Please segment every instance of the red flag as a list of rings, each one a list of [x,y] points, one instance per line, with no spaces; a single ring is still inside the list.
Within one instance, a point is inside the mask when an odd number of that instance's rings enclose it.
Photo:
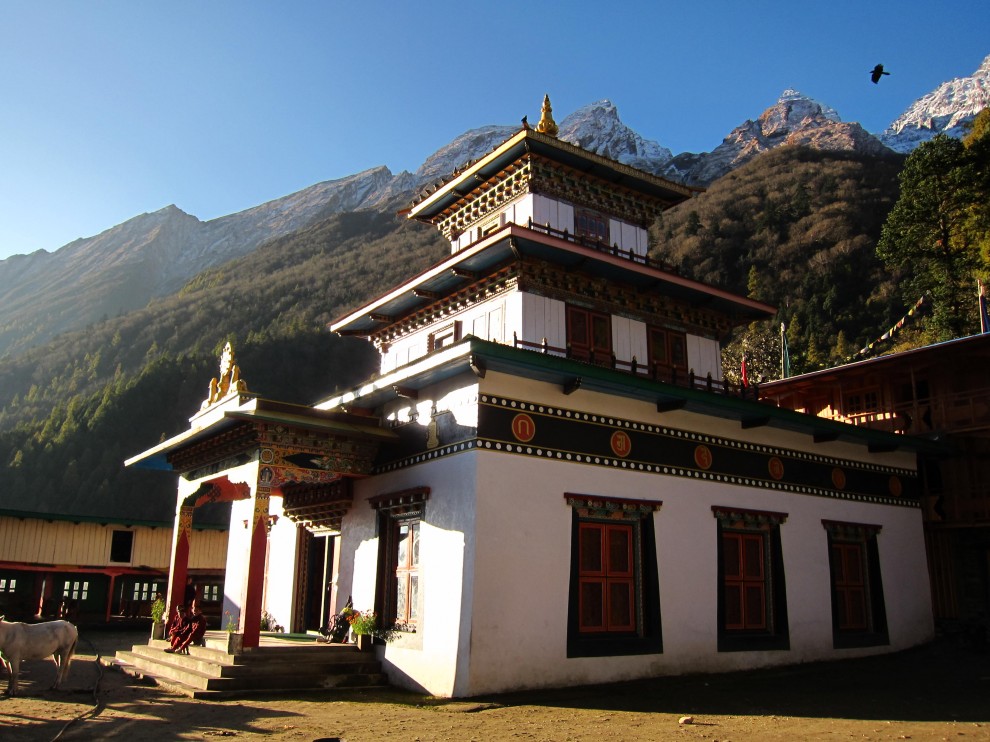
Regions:
[[[742,356],[741,365],[741,374],[742,384],[745,388],[748,386],[747,363],[747,356],[745,351]]]

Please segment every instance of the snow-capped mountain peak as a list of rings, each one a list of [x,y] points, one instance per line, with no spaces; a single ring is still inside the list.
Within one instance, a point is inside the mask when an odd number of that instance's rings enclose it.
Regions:
[[[617,107],[610,100],[600,100],[577,110],[563,119],[560,124],[559,138],[601,155],[625,164],[659,174],[663,165],[672,158],[672,152],[655,141],[644,138],[620,121]]]
[[[501,125],[491,125],[468,130],[429,156],[415,173],[417,180],[424,184],[434,180],[445,178],[468,162],[479,158],[512,136],[520,128]]]
[[[838,123],[843,121],[836,110],[810,97],[805,95],[794,89],[789,89],[784,90],[777,102],[778,106],[788,106],[792,110],[798,113],[805,112],[815,114],[819,114],[832,121]]]
[[[973,119],[979,111],[990,105],[990,54],[971,76],[957,78],[943,83],[934,90],[916,101],[880,135],[880,139],[890,148],[903,153],[910,152],[919,144],[932,138],[937,134],[942,133],[960,138],[964,132],[964,125]]]

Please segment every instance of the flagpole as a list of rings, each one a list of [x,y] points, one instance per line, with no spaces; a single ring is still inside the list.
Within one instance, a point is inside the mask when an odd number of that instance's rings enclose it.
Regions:
[[[980,327],[981,335],[990,332],[990,318],[988,316],[985,292],[985,287],[981,280],[977,278],[978,288],[978,306],[980,318]]]
[[[789,350],[786,335],[786,326],[784,322],[781,322],[780,329],[781,364],[781,378],[788,378],[790,375],[790,363]]]

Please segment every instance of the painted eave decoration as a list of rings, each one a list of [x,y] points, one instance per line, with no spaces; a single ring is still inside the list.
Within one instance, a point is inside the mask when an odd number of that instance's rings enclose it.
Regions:
[[[330,412],[313,408],[257,398],[251,408],[230,410],[212,423],[201,428],[187,430],[125,461],[125,466],[134,468],[173,471],[173,467],[169,460],[169,455],[224,433],[232,432],[238,426],[249,427],[255,424],[270,424],[316,432],[368,440],[385,441],[392,440],[395,436],[394,432],[378,426],[376,418],[359,418],[339,412]]]
[[[550,262],[571,270],[581,269],[609,281],[711,308],[734,318],[736,323],[741,324],[773,317],[777,310],[772,306],[632,260],[536,232],[520,225],[509,223],[488,237],[453,255],[368,304],[330,324],[330,330],[339,334],[364,337],[463,289],[502,266],[520,258],[528,258]]]
[[[434,190],[425,190],[405,213],[409,218],[430,222],[473,191],[478,184],[492,178],[528,153],[541,155],[607,182],[660,199],[676,203],[688,199],[702,190],[679,184],[590,152],[578,146],[532,129],[522,129],[487,155],[455,172],[448,180]]]

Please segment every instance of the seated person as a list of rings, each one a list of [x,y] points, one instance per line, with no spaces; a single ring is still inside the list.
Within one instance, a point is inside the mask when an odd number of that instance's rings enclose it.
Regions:
[[[176,606],[174,614],[167,622],[165,636],[171,642],[173,638],[184,631],[189,622],[189,618],[184,604],[180,604]]]
[[[192,644],[201,644],[207,628],[207,621],[198,605],[198,601],[193,600],[186,627],[182,632],[172,639],[170,647],[164,650],[168,653],[189,654],[188,647]]]

